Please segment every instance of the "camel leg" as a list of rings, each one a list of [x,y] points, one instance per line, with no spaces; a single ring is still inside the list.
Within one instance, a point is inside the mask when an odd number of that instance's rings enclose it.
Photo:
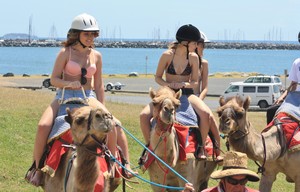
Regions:
[[[266,192],[271,192],[271,190],[273,183],[276,179],[277,172],[276,174],[270,174],[269,172],[269,175],[266,171],[266,174],[265,172],[263,176],[262,174],[261,180],[259,186],[259,191]]]
[[[200,181],[202,176],[203,176],[204,172],[204,162],[206,161],[199,161],[195,159],[193,154],[189,153],[191,154],[187,154],[187,163],[186,165],[182,165],[183,168],[185,168],[185,172],[181,172],[185,174],[181,176],[183,176],[191,183],[192,183],[194,188],[197,189],[199,188]],[[192,171],[190,170],[199,170],[199,172]],[[185,183],[181,183],[181,186],[184,186]]]
[[[295,192],[300,192],[300,178],[298,177],[295,182]]]

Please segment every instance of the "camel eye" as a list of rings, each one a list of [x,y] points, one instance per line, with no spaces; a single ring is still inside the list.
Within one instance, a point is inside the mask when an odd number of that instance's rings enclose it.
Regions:
[[[216,111],[218,115],[218,117],[221,117],[222,115],[222,111]]]
[[[83,123],[85,119],[84,117],[78,117],[77,119],[76,117],[75,123],[79,125],[83,124]]]
[[[158,105],[160,103],[156,102],[152,102],[152,103],[154,107]]]
[[[101,118],[101,115],[100,114],[96,114],[95,117],[97,118]]]
[[[238,112],[236,112],[236,115],[237,119],[242,119],[244,115],[244,112],[242,111]]]

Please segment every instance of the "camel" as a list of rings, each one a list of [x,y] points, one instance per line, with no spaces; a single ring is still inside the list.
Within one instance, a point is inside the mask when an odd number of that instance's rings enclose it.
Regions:
[[[276,126],[272,126],[268,131],[259,133],[253,128],[247,117],[247,112],[250,102],[250,96],[243,100],[241,97],[234,97],[227,100],[221,97],[220,100],[220,106],[217,111],[220,122],[219,127],[220,131],[229,136],[228,137],[230,146],[235,150],[241,152],[246,153],[249,158],[255,161],[259,161],[262,166],[263,164],[265,169],[261,177],[259,188],[260,192],[267,192],[271,191],[272,185],[276,179],[276,175],[280,172],[286,175],[286,180],[295,183],[295,191],[300,192],[300,151],[293,152],[287,151],[282,151],[281,143],[285,142],[285,138],[280,137]],[[265,148],[263,144],[263,143],[265,143]]]
[[[95,109],[88,106],[85,106],[71,111],[67,109],[68,115],[65,117],[66,121],[70,123],[71,127],[71,133],[76,149],[76,157],[73,161],[73,165],[68,175],[67,172],[68,163],[74,153],[70,150],[64,154],[60,162],[59,167],[52,178],[49,174],[45,174],[43,189],[48,192],[65,192],[63,191],[72,192],[93,192],[95,184],[99,175],[103,177],[103,173],[100,173],[100,167],[104,165],[99,164],[97,154],[97,148],[99,148],[101,143],[105,142],[107,133],[111,130],[113,125],[112,120],[112,115],[103,111],[102,109]],[[112,191],[116,188],[117,184],[107,177],[105,178],[104,191]],[[109,186],[111,184],[114,186]],[[66,190],[63,188],[66,187]]]
[[[154,107],[153,112],[153,120],[156,121],[156,125],[152,129],[150,135],[150,148],[152,148],[154,153],[183,177],[193,184],[197,192],[207,187],[207,183],[210,175],[218,164],[212,161],[202,161],[196,160],[193,153],[186,153],[187,160],[185,161],[179,159],[179,145],[173,124],[175,121],[175,112],[180,103],[179,99],[181,95],[181,91],[175,92],[167,87],[161,87],[156,91],[150,88],[150,95]],[[177,187],[183,187],[186,183],[160,162],[156,159],[148,168],[151,181],[159,184]],[[153,191],[160,192],[162,188],[152,185],[151,186]]]

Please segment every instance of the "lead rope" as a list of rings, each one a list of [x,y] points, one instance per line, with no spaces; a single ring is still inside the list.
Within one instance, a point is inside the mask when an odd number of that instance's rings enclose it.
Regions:
[[[119,124],[116,124],[119,126],[132,138],[145,149],[158,160],[164,165],[168,168],[177,176],[186,183],[190,183],[189,181],[182,176],[175,170],[167,164],[162,160],[155,154],[149,149],[140,141],[129,132],[126,128]],[[181,187],[179,188],[178,189],[178,190],[182,190],[185,188]],[[134,172],[128,172],[132,173],[134,174],[133,175],[137,177],[138,175],[133,173]],[[155,185],[158,186],[160,185]]]
[[[263,163],[262,165],[258,165],[260,164],[256,161],[254,161],[258,167],[258,169],[257,173],[262,173],[263,176],[265,169],[264,165],[265,167],[266,157],[266,150],[265,139],[263,135],[261,133],[263,146],[264,150],[264,154]]]

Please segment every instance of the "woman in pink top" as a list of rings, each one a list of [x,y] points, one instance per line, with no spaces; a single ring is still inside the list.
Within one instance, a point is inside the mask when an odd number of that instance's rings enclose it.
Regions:
[[[51,84],[58,88],[56,96],[52,103],[47,108],[44,112],[39,122],[34,147],[34,162],[36,166],[36,169],[32,171],[34,173],[28,173],[27,178],[32,185],[40,186],[41,184],[42,173],[40,169],[43,165],[39,165],[43,153],[45,148],[48,136],[50,132],[59,107],[59,103],[58,101],[62,96],[62,89],[65,88],[64,95],[64,99],[67,99],[71,97],[83,97],[82,86],[88,99],[88,105],[95,107],[99,107],[107,111],[108,111],[104,105],[104,85],[102,77],[102,54],[94,49],[94,39],[99,36],[99,28],[96,19],[90,15],[86,14],[82,14],[75,17],[67,36],[67,40],[62,43],[64,47],[59,52],[55,62],[51,77]],[[120,128],[114,130],[108,134],[108,147],[114,155],[115,153],[117,138],[120,140],[119,144],[123,150],[125,157],[129,160],[127,140],[125,135]],[[120,122],[115,119],[118,123]]]

